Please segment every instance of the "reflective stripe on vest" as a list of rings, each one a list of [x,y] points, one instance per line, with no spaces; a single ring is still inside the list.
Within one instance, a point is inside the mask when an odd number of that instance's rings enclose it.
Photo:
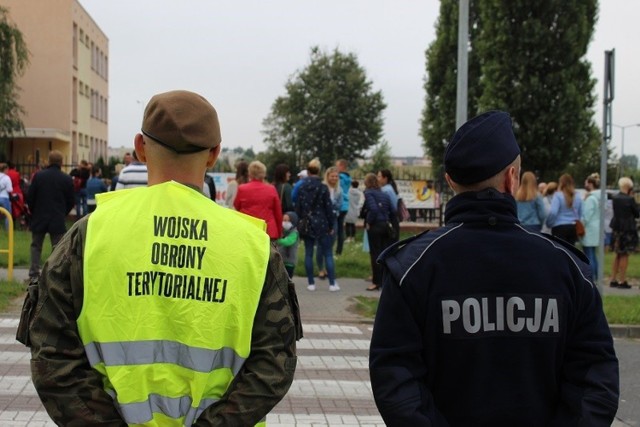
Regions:
[[[127,419],[129,423],[136,423],[141,424],[152,417],[154,412],[165,414],[173,418],[178,419],[186,413],[183,424],[187,426],[192,425],[206,408],[216,402],[216,400],[203,400],[198,408],[192,408],[190,405],[190,399],[184,397],[174,399],[156,395],[151,395],[147,402],[120,405],[120,410],[123,415],[123,418]],[[266,426],[266,419],[262,419],[256,426]],[[110,393],[113,398],[114,393]]]
[[[264,222],[219,206],[193,189],[174,182],[97,195],[98,208],[89,218],[84,253],[84,301],[77,325],[91,366],[103,375],[105,389],[113,398],[125,421],[130,424],[153,426],[191,425],[203,411],[223,395],[249,355],[253,322],[263,285],[269,256],[269,239]]]
[[[154,363],[169,363],[181,366],[199,372],[208,372],[218,369],[225,368],[230,369],[234,376],[238,373],[246,358],[241,357],[231,348],[223,348],[216,350],[190,347],[174,341],[159,341],[97,343],[92,342],[85,345],[85,351],[92,366],[102,363],[106,366],[135,365]]]

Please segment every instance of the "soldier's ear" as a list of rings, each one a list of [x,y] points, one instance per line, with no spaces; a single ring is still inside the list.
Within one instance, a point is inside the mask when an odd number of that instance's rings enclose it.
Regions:
[[[145,149],[146,148],[143,135],[139,133],[135,135],[134,139],[134,143],[135,151],[139,161],[145,163],[147,162],[146,156]]]
[[[216,162],[221,150],[221,144],[219,144],[215,147],[210,149],[209,152],[209,156],[207,162],[207,168],[209,168],[213,167]]]

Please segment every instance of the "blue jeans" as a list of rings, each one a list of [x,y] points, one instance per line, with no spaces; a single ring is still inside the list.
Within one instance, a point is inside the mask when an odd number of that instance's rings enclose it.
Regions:
[[[308,237],[304,237],[305,253],[305,268],[308,280],[308,284],[314,284],[313,253],[317,241],[318,252],[324,256],[329,283],[332,286],[335,282],[335,267],[332,248],[334,239],[333,235],[324,235],[316,239]]]
[[[343,246],[345,238],[345,227],[344,227],[347,211],[340,211],[337,220],[337,227],[333,229],[337,229],[337,243],[336,254],[341,255],[343,250]]]
[[[583,246],[583,250],[588,259],[594,275],[594,280],[596,280],[597,282],[599,268],[598,267],[598,263],[596,255],[596,251],[597,247],[591,247]]]
[[[12,215],[12,211],[11,202],[9,198],[0,198],[0,206],[4,208],[8,211],[10,217]],[[9,222],[8,218],[3,215],[1,216],[5,218],[4,220],[5,228],[7,231],[9,228]]]
[[[316,263],[319,271],[322,271],[324,268],[325,253],[323,251],[319,250],[318,250],[316,254]],[[337,222],[334,222],[334,232],[331,236],[332,239],[331,244],[331,250],[333,250],[333,246],[336,241],[337,236],[336,231],[337,227],[339,227]],[[319,242],[315,243],[319,246]],[[340,255],[340,253],[336,253],[336,255]]]
[[[82,188],[81,190],[75,193],[76,213],[78,219],[84,216],[88,213],[87,196],[86,189]]]

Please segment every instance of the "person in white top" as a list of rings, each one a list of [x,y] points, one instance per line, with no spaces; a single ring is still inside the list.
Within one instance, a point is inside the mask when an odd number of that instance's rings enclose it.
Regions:
[[[131,163],[123,168],[119,175],[115,190],[119,190],[144,186],[147,186],[148,180],[148,173],[146,164],[139,161],[134,150],[133,156],[134,158]]]
[[[13,188],[11,180],[9,176],[5,173],[8,167],[7,163],[0,163],[0,206],[7,210],[9,216],[11,216],[12,209],[11,208],[10,194],[13,192]],[[5,215],[5,229],[9,230],[9,223],[8,216]]]

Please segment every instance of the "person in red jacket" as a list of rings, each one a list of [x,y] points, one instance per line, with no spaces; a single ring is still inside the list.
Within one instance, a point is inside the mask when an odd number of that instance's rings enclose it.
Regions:
[[[21,186],[22,182],[19,171],[17,169],[14,163],[10,161],[7,162],[8,168],[6,172],[5,172],[9,177],[11,181],[13,190],[10,196],[13,220],[15,221],[22,217],[25,212],[24,199],[24,195]]]
[[[250,182],[240,185],[234,201],[234,208],[238,211],[257,218],[263,219],[267,224],[267,233],[272,240],[279,239],[282,235],[282,215],[281,202],[274,186],[264,182],[266,175],[266,168],[264,164],[259,161],[254,161],[249,164],[248,170]]]

